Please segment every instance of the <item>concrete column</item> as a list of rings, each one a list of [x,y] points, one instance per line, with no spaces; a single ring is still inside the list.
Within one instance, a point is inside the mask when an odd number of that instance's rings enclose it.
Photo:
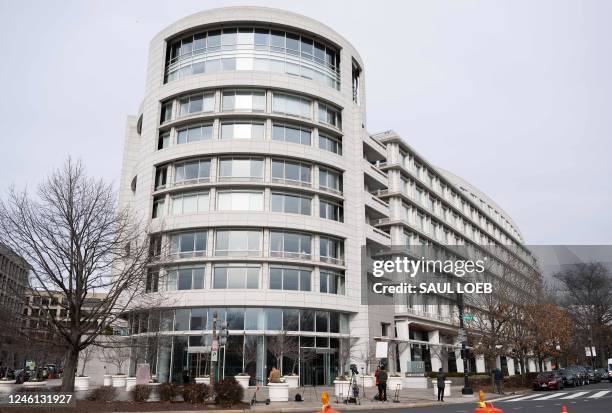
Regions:
[[[537,365],[534,360],[530,358],[527,362],[529,367],[528,370],[531,372],[536,372],[537,370]]]
[[[486,371],[485,364],[485,360],[483,355],[478,355],[476,358],[476,372],[479,373],[485,373]]]
[[[514,359],[508,357],[507,360],[507,364],[508,372],[509,376],[513,376],[516,374],[515,369]]]
[[[410,344],[406,345],[399,345],[399,358],[400,368],[402,372],[405,372],[408,364],[411,360],[411,355]],[[396,323],[397,334],[397,338],[407,340],[409,339],[409,321],[401,321]]]
[[[441,350],[440,346],[436,345],[431,345],[430,348],[431,359],[432,371],[437,372],[442,366],[442,360]],[[429,343],[434,344],[440,344],[440,339],[439,330],[436,330],[428,332],[429,338]]]

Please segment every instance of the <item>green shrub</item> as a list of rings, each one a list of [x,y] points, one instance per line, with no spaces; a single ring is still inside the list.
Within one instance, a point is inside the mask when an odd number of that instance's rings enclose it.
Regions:
[[[88,397],[88,400],[93,401],[102,401],[106,402],[111,401],[115,398],[116,394],[116,389],[112,386],[101,386],[91,391]]]
[[[220,380],[220,381],[214,385],[214,389],[216,394],[216,402],[222,406],[225,407],[231,408],[234,404],[239,403],[242,399],[244,394],[244,390],[242,386],[232,377]]]
[[[148,399],[150,395],[151,391],[151,386],[149,385],[136,385],[133,389],[131,393],[134,400],[134,401],[139,402],[146,402]]]
[[[167,402],[171,402],[175,401],[176,397],[178,394],[178,389],[176,385],[172,383],[163,383],[159,386],[160,400],[160,401]]]
[[[184,401],[194,404],[204,403],[210,394],[210,388],[208,385],[201,383],[194,384],[189,384],[184,386],[182,390],[182,394]]]

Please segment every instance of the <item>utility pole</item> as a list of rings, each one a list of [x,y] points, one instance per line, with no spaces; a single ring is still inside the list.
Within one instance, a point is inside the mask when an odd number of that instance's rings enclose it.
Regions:
[[[461,355],[463,363],[464,379],[464,386],[462,389],[462,395],[472,395],[473,391],[470,385],[468,373],[468,358],[469,352],[467,348],[467,337],[464,325],[464,311],[463,294],[457,293],[458,308],[459,316],[459,336],[461,340]]]
[[[210,373],[210,386],[214,385],[215,381],[215,377],[216,365],[218,354],[217,328],[216,326],[217,322],[217,312],[216,309],[213,313],[212,332],[211,354]]]

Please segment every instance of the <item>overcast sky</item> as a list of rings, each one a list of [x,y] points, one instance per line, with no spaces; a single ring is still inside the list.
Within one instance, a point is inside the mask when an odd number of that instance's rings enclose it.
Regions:
[[[155,34],[175,20],[201,10],[230,5],[253,4],[284,8],[310,16],[332,27],[354,45],[364,59],[369,132],[393,129],[433,163],[458,174],[489,195],[512,216],[529,244],[612,244],[612,106],[611,1],[429,1],[227,1],[50,1],[0,0],[0,36],[2,47],[0,117],[0,192],[3,199],[10,184],[32,186],[70,155],[84,159],[90,173],[118,182],[126,115],[136,113],[143,96],[148,43]]]

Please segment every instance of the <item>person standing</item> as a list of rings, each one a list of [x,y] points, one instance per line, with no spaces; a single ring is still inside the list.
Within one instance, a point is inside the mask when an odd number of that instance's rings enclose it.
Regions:
[[[499,395],[504,394],[503,391],[503,375],[502,371],[498,368],[497,367],[494,371],[494,377],[496,390]]]
[[[445,381],[446,377],[445,373],[444,373],[442,368],[440,368],[437,374],[438,401],[444,402]]]
[[[380,401],[387,401],[387,383],[388,375],[384,367],[385,366],[381,366],[379,370],[378,377],[378,388],[379,394],[378,396]]]

